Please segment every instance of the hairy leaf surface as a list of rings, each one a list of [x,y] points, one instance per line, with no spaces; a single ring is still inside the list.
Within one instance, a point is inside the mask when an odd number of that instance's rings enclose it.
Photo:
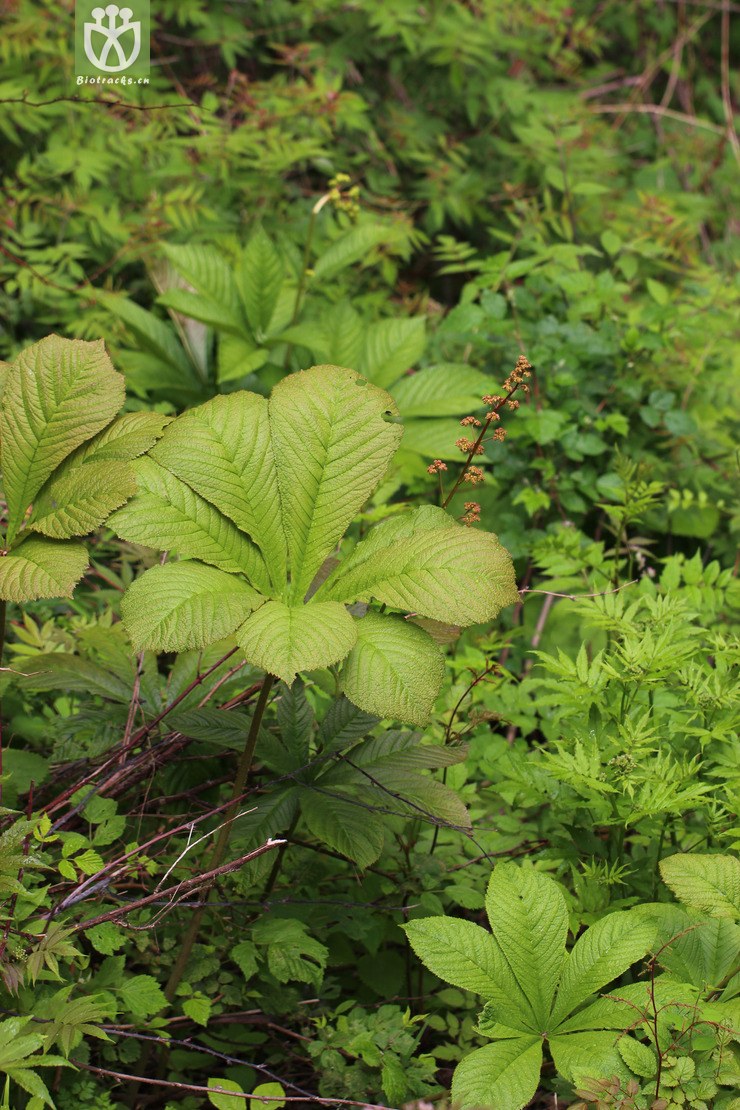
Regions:
[[[389,395],[359,378],[354,372],[336,367],[320,366],[287,376],[276,386],[269,404],[270,429],[273,437],[283,519],[291,570],[290,598],[295,602],[302,600],[319,568],[383,476],[401,437],[401,428],[384,420],[385,414],[397,412]]]
[[[147,571],[130,586],[122,603],[122,612],[128,633],[136,650],[181,651],[194,647],[203,647],[234,632],[250,612],[264,602],[264,598],[245,582],[218,569],[194,562],[180,562],[154,567]]]
[[[383,717],[391,717],[413,724],[426,724],[441,686],[444,673],[444,659],[437,645],[423,630],[399,618],[369,612],[357,622],[357,641],[341,671],[342,688],[347,697],[365,711]]]

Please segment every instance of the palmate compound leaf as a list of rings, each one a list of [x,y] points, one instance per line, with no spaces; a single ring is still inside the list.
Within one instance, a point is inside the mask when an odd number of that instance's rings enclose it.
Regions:
[[[243,580],[215,568],[194,562],[179,562],[152,568],[132,584],[122,601],[122,615],[135,650],[182,651],[196,647],[203,647],[234,632],[251,611],[263,603],[265,599]]]
[[[201,646],[233,630],[248,660],[291,683],[297,672],[345,662],[339,678],[348,698],[365,712],[425,725],[440,687],[444,668],[443,655],[428,632],[398,616],[373,613],[354,621],[346,611],[347,592],[359,591],[399,608],[413,608],[436,620],[466,623],[488,619],[516,597],[511,562],[494,537],[464,529],[439,510],[415,512],[379,529],[379,538],[359,544],[346,579],[331,575],[338,597],[321,584],[321,571],[351,521],[382,479],[403,430],[386,418],[396,411],[390,396],[352,371],[335,366],[319,366],[284,378],[269,400],[244,392],[216,398],[172,422],[146,460],[138,461],[138,495],[112,517],[111,523],[122,537],[199,561],[191,567],[192,585],[203,584],[198,567],[207,562],[226,573],[216,592],[226,603],[229,578],[245,604],[250,582],[262,595],[238,623],[235,612],[200,608],[195,621],[182,596],[156,597],[160,586],[176,582],[153,568],[132,589],[122,614],[135,642],[159,650]],[[401,567],[393,559],[404,545],[414,550]]]
[[[291,584],[289,598],[294,604],[301,601],[325,559],[343,535],[348,526],[383,477],[400,440],[403,429],[386,421],[385,416],[398,414],[391,397],[350,370],[332,366],[319,366],[285,377],[274,389],[269,405],[270,427],[274,443],[283,520],[291,569]]]
[[[570,1080],[578,1073],[591,1045],[591,1059],[608,1074],[627,1074],[615,1045],[622,1031],[634,1023],[636,1007],[630,1004],[630,992],[646,990],[644,983],[618,990],[625,1003],[602,998],[573,1017],[571,1013],[642,957],[655,941],[656,929],[636,912],[613,913],[585,931],[564,960],[564,944],[567,928],[564,901],[554,880],[522,868],[517,876],[514,864],[498,864],[485,901],[494,930],[492,934],[469,922],[448,918],[427,918],[404,925],[417,955],[436,974],[457,986],[474,990],[489,1000],[479,1018],[478,1030],[495,1042],[464,1059],[453,1076],[452,1094],[463,1110],[494,1107],[520,1110],[533,1095],[538,1081],[543,1039],[548,1041],[557,1069]],[[559,977],[560,981],[551,1011],[550,1002]]]
[[[0,599],[15,602],[57,597],[71,597],[75,586],[88,567],[88,557],[85,545],[30,537],[0,558]]]
[[[493,534],[467,528],[449,517],[441,508],[425,506],[387,520],[375,527],[330,577],[316,596],[347,602],[376,600],[391,606],[441,621],[452,621],[464,626],[491,619],[505,606],[518,600],[512,563],[508,554]]]
[[[8,508],[7,543],[13,542],[29,506],[47,480],[69,454],[107,426],[121,407],[124,397],[124,379],[113,369],[102,341],[95,343],[65,339],[52,335],[21,352],[8,373],[0,413],[0,465]]]

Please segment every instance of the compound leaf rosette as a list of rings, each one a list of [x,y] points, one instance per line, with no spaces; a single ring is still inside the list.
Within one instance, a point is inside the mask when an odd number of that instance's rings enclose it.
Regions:
[[[442,651],[428,632],[406,619],[410,615],[464,625],[490,620],[517,598],[512,561],[494,535],[462,527],[440,508],[424,507],[403,512],[378,525],[327,576],[327,567],[349,526],[383,479],[403,433],[392,397],[350,369],[323,365],[285,377],[268,399],[246,391],[219,396],[173,420],[155,446],[137,464],[138,494],[110,518],[110,526],[125,540],[168,551],[177,561],[147,570],[129,589],[121,606],[124,621],[136,650],[173,651],[193,649],[234,634],[247,660],[291,685],[299,672],[337,665],[342,689],[355,705],[374,714],[422,725],[429,719],[444,673]]]
[[[169,419],[153,413],[130,413],[117,416],[125,396],[124,378],[112,366],[102,341],[88,342],[51,335],[22,351],[14,362],[0,364],[0,524],[0,601],[19,602],[70,595],[88,566],[87,549],[79,540],[103,524],[110,512],[122,506],[137,488],[132,460],[152,447]]]

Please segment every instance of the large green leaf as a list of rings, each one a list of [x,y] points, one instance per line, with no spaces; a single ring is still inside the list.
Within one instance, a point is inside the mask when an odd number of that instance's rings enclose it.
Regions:
[[[452,1101],[463,1110],[520,1110],[528,1104],[537,1090],[542,1063],[542,1040],[533,1036],[518,1039],[501,1040],[473,1051],[456,1067],[452,1084]]]
[[[622,974],[648,952],[655,937],[655,926],[644,920],[636,913],[619,912],[608,915],[587,929],[575,944],[566,961],[554,1005],[550,1026],[551,1031],[569,1016],[573,1010],[593,994]]]
[[[71,452],[104,428],[115,416],[124,399],[124,379],[113,369],[102,342],[94,343],[65,339],[52,335],[22,352],[8,374],[0,414],[0,463],[8,509],[7,541],[12,542],[20,527],[27,509],[47,479]]]
[[[352,371],[332,366],[321,366],[287,376],[276,386],[269,404],[270,429],[273,437],[283,519],[291,570],[290,600],[301,602],[319,568],[384,475],[401,437],[402,428],[383,419],[398,410],[388,394],[368,383]]]
[[[479,995],[492,1003],[499,1020],[515,1030],[527,1033],[535,1032],[537,1027],[531,1007],[522,993],[496,940],[487,930],[467,920],[444,917],[431,917],[412,920],[403,926],[413,949],[427,968],[447,983]]]
[[[268,571],[259,549],[225,516],[171,472],[149,457],[136,461],[135,467],[138,495],[108,520],[108,524],[122,539],[157,549],[163,548],[176,555],[197,559],[231,573],[244,573],[262,592],[269,592],[270,584]]]
[[[549,1041],[549,1049],[558,1072],[571,1082],[578,1083],[586,1077],[599,1076],[617,1076],[625,1081],[631,1079],[631,1074],[624,1064],[616,1045],[620,1034],[616,1032],[599,1032],[589,1031],[553,1036]]]
[[[301,814],[311,833],[329,847],[350,859],[363,869],[371,865],[380,857],[384,842],[384,827],[382,819],[351,799],[342,797],[336,793],[329,794],[305,788],[300,791]]]
[[[425,506],[391,518],[374,528],[332,575],[319,592],[319,596],[347,602],[377,600],[393,607],[443,621],[466,625],[492,619],[505,606],[518,600],[512,561],[494,534],[461,526],[438,507]]]
[[[196,378],[195,370],[173,330],[172,326],[126,297],[101,290],[95,290],[94,295],[96,300],[102,303],[111,313],[124,322],[140,342],[141,346],[148,350],[164,363],[177,370],[177,374],[173,376],[173,381],[177,381],[179,377],[184,377],[194,383]]]
[[[740,860],[733,856],[722,855],[676,854],[661,861],[660,869],[663,880],[681,902],[693,909],[718,917],[729,917],[736,920],[740,919]]]
[[[334,602],[314,603],[292,607],[278,601],[268,601],[249,617],[237,632],[237,639],[248,661],[279,677],[290,686],[299,670],[310,670],[328,666],[345,658],[357,639],[356,624],[342,605]]]
[[[277,476],[268,420],[268,402],[254,393],[241,392],[235,394],[220,396],[183,415],[166,429],[162,438],[151,453],[154,459],[173,473],[238,526],[261,550],[275,588],[280,589],[285,582],[286,548],[280,513]]]
[[[438,647],[426,632],[400,618],[369,612],[357,622],[357,641],[341,671],[342,688],[347,697],[365,711],[383,717],[389,717],[413,724],[427,724],[444,677],[444,659]]]
[[[267,333],[283,282],[284,266],[280,255],[260,224],[253,232],[243,254],[238,280],[242,298],[250,326],[255,333]]]
[[[71,596],[75,585],[83,575],[88,565],[88,556],[84,545],[30,537],[8,553],[0,555],[0,599],[18,602],[47,598]]]
[[[136,489],[136,480],[131,465],[125,461],[90,462],[59,472],[48,482],[35,502],[29,525],[33,530],[53,538],[62,539],[88,534],[102,524],[110,513],[124,504]]]
[[[215,568],[195,562],[178,562],[152,568],[134,582],[127,592],[122,603],[122,615],[135,650],[180,651],[195,647],[203,647],[234,632],[251,611],[263,603],[264,598],[243,580]]]
[[[315,277],[324,279],[335,276],[343,269],[355,262],[365,259],[375,247],[393,240],[396,236],[392,224],[385,225],[376,220],[351,227],[337,237],[315,262],[313,268]]]
[[[527,997],[542,1031],[547,1029],[552,1003],[566,956],[566,940],[568,932],[568,915],[564,897],[559,887],[549,876],[510,863],[497,865],[490,879],[486,896],[486,909],[493,932],[522,990]]]
[[[103,523],[111,512],[123,505],[136,490],[136,481],[130,461],[151,448],[170,419],[155,413],[129,413],[115,420],[106,428],[67,457],[42,488],[35,501],[28,527],[51,537],[61,539],[87,534]]]
[[[394,318],[380,321],[366,328],[364,345],[359,368],[376,385],[387,388],[420,359],[426,342],[424,317],[414,318]]]
[[[208,324],[229,330],[238,334],[246,329],[232,268],[220,252],[213,246],[201,244],[184,245],[165,245],[165,253],[176,270],[193,286],[197,293],[182,289],[170,289],[159,300],[176,311]]]
[[[84,445],[68,460],[64,463],[64,467],[93,461],[134,460],[151,448],[160,437],[164,429],[171,421],[171,417],[152,412],[132,412],[121,415],[90,441]]]
[[[441,364],[404,376],[392,387],[391,391],[403,417],[439,417],[469,414],[482,407],[482,396],[495,392],[494,383],[479,371],[464,364]]]

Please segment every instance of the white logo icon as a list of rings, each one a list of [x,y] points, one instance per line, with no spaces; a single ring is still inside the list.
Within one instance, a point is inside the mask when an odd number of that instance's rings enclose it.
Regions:
[[[115,73],[126,69],[134,63],[139,54],[141,46],[141,21],[131,21],[133,10],[128,7],[119,8],[116,4],[109,4],[105,9],[96,6],[91,13],[94,23],[84,22],[84,48],[86,56],[95,67],[105,72]],[[132,41],[128,55],[125,51],[120,41],[127,32],[132,32]],[[108,63],[113,54],[113,64]],[[107,15],[107,23],[103,22]]]

